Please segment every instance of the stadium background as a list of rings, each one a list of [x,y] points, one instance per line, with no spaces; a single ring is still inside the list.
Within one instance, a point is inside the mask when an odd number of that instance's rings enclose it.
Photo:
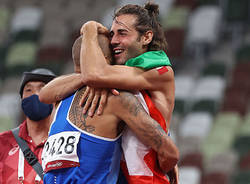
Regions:
[[[171,133],[180,150],[181,158],[179,163],[181,184],[250,184],[250,178],[250,84],[249,80],[250,76],[250,0],[155,0],[160,6],[160,21],[164,28],[169,47],[166,51],[172,62],[175,71],[176,89],[176,100],[174,112],[171,124]],[[18,93],[22,72],[31,70],[37,67],[45,67],[51,69],[58,75],[74,72],[71,57],[71,49],[73,41],[79,34],[79,30],[82,24],[89,20],[97,20],[109,27],[112,22],[112,15],[115,8],[127,3],[144,4],[144,0],[62,0],[0,0],[0,132],[17,126],[24,117],[20,111],[20,97]]]

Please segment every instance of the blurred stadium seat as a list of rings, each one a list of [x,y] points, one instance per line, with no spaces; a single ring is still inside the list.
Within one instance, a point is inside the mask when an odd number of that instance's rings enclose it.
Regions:
[[[205,174],[202,179],[201,182],[201,184],[227,184],[229,180],[229,177],[223,173],[217,172],[212,172],[214,173]]]
[[[209,113],[203,112],[193,112],[188,114],[187,114],[183,121],[180,125],[179,135],[184,139],[188,137],[195,137],[200,140],[204,140],[209,133],[212,126],[213,118]]]
[[[180,177],[179,178],[179,182],[182,184],[199,184],[201,179],[201,172],[198,168],[190,166],[184,166],[179,168],[179,173]]]
[[[195,84],[195,78],[187,75],[176,75],[175,78],[175,89],[176,87],[175,96],[175,108],[174,113],[177,113],[182,114],[186,113],[190,102],[190,98],[192,95],[192,91]]]
[[[227,68],[226,67],[224,63],[220,62],[212,61],[212,62],[207,64],[202,71],[202,75],[205,76],[215,76],[222,77],[222,78],[226,77]]]

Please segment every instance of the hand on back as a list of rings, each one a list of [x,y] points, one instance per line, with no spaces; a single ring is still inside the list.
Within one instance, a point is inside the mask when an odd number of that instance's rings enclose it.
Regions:
[[[119,95],[119,93],[117,90],[113,89],[109,89],[95,88],[87,86],[86,90],[85,90],[83,95],[80,101],[80,106],[83,106],[83,112],[84,114],[88,113],[88,116],[93,117],[94,114],[97,108],[97,115],[101,115],[107,102],[108,94],[110,92],[114,95]]]

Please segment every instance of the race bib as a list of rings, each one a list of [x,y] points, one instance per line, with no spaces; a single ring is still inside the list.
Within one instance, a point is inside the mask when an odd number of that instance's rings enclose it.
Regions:
[[[75,167],[79,166],[79,159],[77,155],[77,145],[79,141],[80,137],[80,132],[72,131],[66,131],[50,136],[49,137],[44,146],[44,148],[42,154],[42,165],[45,172],[47,172],[51,170],[65,168],[71,167]]]

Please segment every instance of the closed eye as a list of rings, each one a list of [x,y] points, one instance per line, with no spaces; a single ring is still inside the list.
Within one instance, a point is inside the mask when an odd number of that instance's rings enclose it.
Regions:
[[[112,39],[113,35],[114,37],[114,32],[112,30],[109,34],[110,39]]]
[[[127,32],[129,31],[123,30],[118,30],[118,34],[121,35],[127,35]]]

